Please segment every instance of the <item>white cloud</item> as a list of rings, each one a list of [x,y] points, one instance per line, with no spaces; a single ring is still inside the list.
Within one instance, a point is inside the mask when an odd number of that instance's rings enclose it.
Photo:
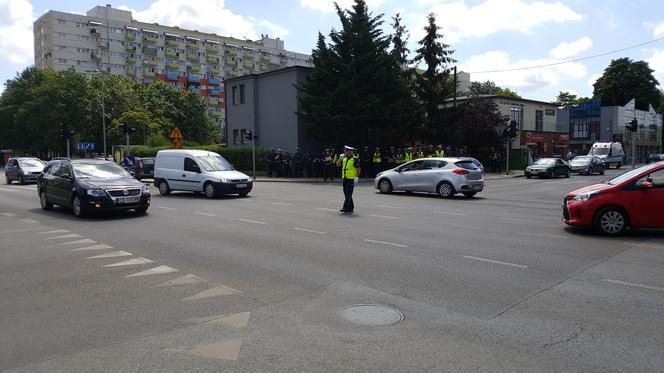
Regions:
[[[16,64],[25,64],[31,62],[34,52],[33,48],[34,42],[32,29],[32,25],[35,19],[33,15],[33,7],[29,1],[25,0],[0,0],[0,61],[4,61]]]
[[[660,37],[664,36],[664,22],[661,23],[657,25],[654,25],[653,36],[657,38]]]
[[[474,55],[460,65],[462,71],[470,72],[472,81],[483,81],[490,80],[502,87],[507,87],[522,92],[530,92],[547,87],[557,87],[562,81],[573,81],[584,78],[587,73],[585,65],[578,63],[568,63],[544,68],[528,69],[504,72],[488,72],[482,73],[482,71],[508,70],[555,63],[561,61],[556,59],[542,59],[532,60],[523,58],[512,62],[509,55],[506,51],[490,51],[480,55]]]
[[[257,39],[255,24],[241,15],[236,14],[225,8],[223,0],[198,0],[194,3],[186,0],[156,0],[147,9],[140,11],[134,10],[124,5],[119,8],[132,11],[134,19],[144,22],[156,22],[160,24],[211,33],[239,38]]]
[[[594,83],[603,75],[601,74],[597,73],[592,75],[591,76],[588,80],[587,84],[588,86],[591,90],[594,89]]]
[[[654,70],[653,74],[660,84],[660,87],[664,86],[664,50],[655,50],[650,57],[646,60],[649,64],[650,68]]]
[[[270,31],[270,36],[272,37],[276,37],[283,38],[291,33],[290,32],[289,30],[285,28],[275,24],[267,20],[264,20],[259,23],[260,26],[264,27]]]
[[[475,5],[466,4],[466,0],[456,0],[452,1],[439,2],[431,6],[428,12],[435,12],[437,24],[442,26],[446,38],[446,42],[455,43],[465,38],[484,37],[502,31],[514,31],[529,34],[534,27],[547,23],[561,23],[581,20],[585,17],[560,2],[549,2],[541,1],[527,2],[523,0],[487,0]],[[423,16],[420,26],[413,30],[413,36],[419,40],[424,34],[423,28],[426,23],[426,17]],[[422,4],[427,5],[435,2],[430,0],[421,0]]]
[[[569,43],[565,42],[562,42],[557,46],[550,51],[549,55],[553,58],[561,59],[578,55],[579,53],[588,49],[592,46],[592,41],[589,36],[585,36],[577,40]]]
[[[350,9],[355,2],[352,0],[300,0],[300,5],[301,7],[319,11],[323,13],[333,13],[336,11],[334,6],[335,1],[341,9]],[[368,0],[366,1],[369,11],[375,13],[375,9],[379,7],[383,4],[384,0]]]

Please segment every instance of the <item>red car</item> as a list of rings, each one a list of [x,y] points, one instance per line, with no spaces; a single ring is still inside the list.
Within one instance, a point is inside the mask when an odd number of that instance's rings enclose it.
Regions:
[[[627,228],[664,228],[664,162],[656,162],[627,172],[608,181],[579,189],[569,193],[564,197],[562,222],[572,226],[583,227],[591,227],[596,231],[605,235],[614,236],[624,233]]]

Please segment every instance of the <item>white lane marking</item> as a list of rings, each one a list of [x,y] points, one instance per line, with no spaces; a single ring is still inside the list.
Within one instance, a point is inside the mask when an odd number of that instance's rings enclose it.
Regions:
[[[306,232],[311,233],[323,235],[328,233],[325,232],[318,231],[306,229],[295,227],[294,227],[291,229],[298,231]]]
[[[91,239],[83,239],[79,240],[62,243],[56,244],[59,246],[71,245],[82,244],[93,244],[97,243],[97,242]]]
[[[199,215],[211,217],[215,217],[216,215],[208,213],[206,213],[197,211],[195,212],[194,213],[194,214]]]
[[[251,312],[242,312],[240,313],[232,314],[219,317],[211,320],[206,323],[208,324],[219,324],[239,328],[243,328],[248,326],[248,324]]]
[[[240,291],[226,286],[221,285],[216,287],[203,291],[189,297],[183,299],[183,301],[196,300],[208,298],[213,297],[229,295],[236,294],[240,294]]]
[[[143,276],[147,276],[161,274],[169,273],[178,272],[178,270],[174,268],[163,265],[156,267],[140,272],[126,276],[125,275],[126,278]]]
[[[93,259],[110,258],[126,256],[131,256],[134,254],[125,251],[119,250],[120,251],[116,251],[103,254],[89,257],[85,258],[87,259]]]
[[[604,281],[609,283],[627,286],[642,288],[651,290],[664,291],[664,287],[659,287],[642,284],[627,282],[616,280],[608,279],[604,279]]]
[[[158,206],[157,208],[171,211],[176,211],[177,209],[169,207],[162,206]]]
[[[188,274],[188,275],[183,276],[173,280],[167,281],[155,286],[160,287],[172,286],[185,285],[196,284],[206,282],[203,279],[192,274]]]
[[[70,231],[62,229],[57,229],[59,230],[53,230],[42,232],[33,233],[36,235],[44,235],[62,233],[67,233]]]
[[[504,217],[500,217],[501,220],[512,221],[526,222],[530,222],[532,220],[520,218]]]
[[[263,225],[268,224],[265,222],[252,220],[246,219],[241,219],[239,218],[234,220],[245,222],[256,224],[260,224]]]
[[[100,250],[111,249],[114,247],[104,244],[99,244],[97,245],[89,246],[81,248],[73,249],[69,251],[75,252],[78,251],[87,251]]]
[[[642,242],[623,242],[624,245],[633,246],[635,246],[641,248],[664,249],[664,244],[653,244]]]
[[[468,259],[486,262],[490,263],[503,265],[516,267],[519,268],[524,268],[522,269],[528,268],[528,266],[512,263],[501,261],[491,259],[472,256],[464,255],[462,255],[463,257]]]
[[[78,238],[82,237],[81,235],[73,233],[69,233],[71,234],[64,234],[64,235],[49,237],[45,239],[65,239]]]
[[[283,206],[292,206],[292,204],[290,203],[275,202],[271,203],[274,205]]]
[[[33,224],[35,223],[39,223],[39,221],[33,219],[27,218],[21,218],[23,219],[19,219],[19,220],[24,222],[27,223]]]
[[[328,200],[328,202],[337,203],[344,203],[344,200]]]
[[[11,233],[15,233],[28,232],[39,229],[41,229],[37,227],[33,227],[35,228],[24,228],[16,229],[4,230],[0,231],[0,234]]]
[[[392,246],[398,247],[405,248],[409,247],[406,245],[382,241],[373,240],[369,239],[363,239],[363,241],[373,243]]]
[[[398,219],[398,217],[391,216],[379,215],[371,214],[368,216],[372,217],[386,219]]]
[[[320,208],[316,208],[316,210],[324,211],[337,212],[338,210],[327,208],[322,208],[318,207]]]
[[[380,208],[397,209],[403,209],[403,207],[394,206],[386,205],[378,205],[376,206]]]
[[[3,213],[1,214],[7,217],[16,217],[17,215],[13,213]]]
[[[445,211],[433,211],[430,213],[437,214],[451,215],[456,216],[465,216],[468,214],[464,213],[449,212]]]
[[[140,258],[126,260],[126,261],[116,263],[108,265],[103,266],[105,267],[113,267],[122,266],[139,265],[144,264],[153,263],[153,261],[142,257],[138,257]]]

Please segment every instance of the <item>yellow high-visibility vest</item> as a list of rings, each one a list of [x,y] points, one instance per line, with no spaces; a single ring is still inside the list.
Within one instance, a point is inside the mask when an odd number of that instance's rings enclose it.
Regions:
[[[382,159],[381,154],[380,152],[374,152],[373,159],[373,163],[381,163]]]
[[[345,156],[342,160],[342,173],[341,177],[347,179],[353,179],[357,177],[357,173],[356,162],[360,163],[359,162],[358,158],[354,157],[350,158]]]

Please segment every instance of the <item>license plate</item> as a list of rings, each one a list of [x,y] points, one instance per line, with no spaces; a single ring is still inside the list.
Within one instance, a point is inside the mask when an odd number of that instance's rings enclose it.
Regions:
[[[116,203],[119,204],[131,204],[138,203],[140,199],[140,197],[121,197],[116,199]]]
[[[482,186],[478,185],[476,185],[472,188],[477,191],[478,191],[482,190]]]
[[[236,188],[246,188],[247,186],[247,184],[236,184]]]

